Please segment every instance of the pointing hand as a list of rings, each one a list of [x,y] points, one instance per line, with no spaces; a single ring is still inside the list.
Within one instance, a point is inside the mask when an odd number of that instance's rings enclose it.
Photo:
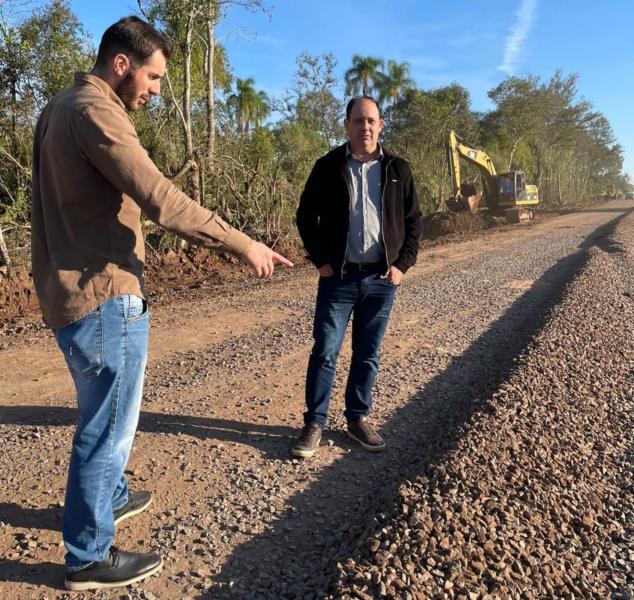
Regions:
[[[258,278],[267,278],[271,276],[274,270],[274,264],[292,267],[293,263],[278,253],[272,250],[265,245],[259,242],[253,242],[246,253],[243,256],[245,260],[251,267]]]

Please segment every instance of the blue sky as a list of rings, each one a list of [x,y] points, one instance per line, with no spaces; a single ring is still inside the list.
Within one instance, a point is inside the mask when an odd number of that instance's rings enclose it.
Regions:
[[[625,169],[634,180],[634,123],[630,107],[634,99],[634,0],[575,0],[459,0],[449,3],[432,0],[401,0],[390,2],[383,0],[268,0],[269,14],[251,13],[240,7],[231,8],[218,29],[218,36],[227,49],[233,72],[239,78],[254,77],[257,87],[274,96],[289,88],[296,68],[295,59],[302,50],[314,54],[331,52],[337,57],[339,77],[349,67],[353,53],[410,62],[413,77],[419,87],[428,89],[456,82],[470,90],[473,109],[483,111],[492,108],[486,94],[509,74],[521,76],[531,73],[547,80],[558,67],[567,75],[577,72],[579,93],[609,120],[619,143],[624,147]],[[137,3],[130,0],[71,0],[71,7],[97,43],[104,29],[120,17],[137,11]]]

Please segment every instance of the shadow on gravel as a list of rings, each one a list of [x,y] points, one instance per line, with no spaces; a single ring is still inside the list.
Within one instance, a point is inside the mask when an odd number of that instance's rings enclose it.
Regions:
[[[140,417],[138,431],[176,435],[183,434],[199,438],[252,445],[266,455],[270,454],[280,456],[280,439],[285,444],[295,430],[290,427],[259,424],[223,419],[142,411]],[[34,405],[18,406],[0,406],[0,425],[20,425],[38,427],[75,426],[77,413],[76,408],[66,407],[45,407]]]
[[[252,445],[265,456],[276,457],[287,456],[288,440],[295,430],[289,427],[264,425],[221,419],[142,412],[140,418],[138,430],[143,432],[176,435],[183,434],[204,439],[212,439],[222,442],[231,442]],[[68,407],[12,406],[0,407],[0,425],[17,425],[45,427],[74,426],[76,421],[77,409]],[[0,503],[0,520],[15,528],[61,530],[62,508],[55,506],[45,508],[25,508],[16,503]]]
[[[382,429],[389,447],[382,455],[371,455],[355,449],[322,471],[317,482],[289,499],[286,510],[260,534],[238,546],[225,562],[220,573],[215,577],[216,587],[200,591],[199,599],[230,597],[245,599],[278,598],[314,599],[329,590],[337,597],[337,589],[330,589],[337,575],[337,563],[343,563],[365,544],[368,535],[384,517],[382,513],[398,505],[400,485],[423,474],[432,476],[446,453],[454,447],[469,420],[475,412],[494,410],[487,404],[492,395],[511,374],[517,359],[546,323],[550,312],[563,298],[566,287],[583,270],[592,247],[612,248],[615,244],[609,239],[620,220],[633,210],[629,209],[605,225],[596,229],[575,252],[554,265],[464,352],[387,420]]]
[[[50,563],[45,563],[29,564],[22,562],[1,559],[0,562],[0,581],[19,583],[25,583],[36,586],[44,586],[57,590],[63,590],[63,569],[60,564]]]
[[[10,502],[0,503],[0,513],[3,521],[13,527],[20,528],[58,531],[61,529],[62,517],[62,508],[55,505],[50,505],[46,508],[26,508],[16,503]]]

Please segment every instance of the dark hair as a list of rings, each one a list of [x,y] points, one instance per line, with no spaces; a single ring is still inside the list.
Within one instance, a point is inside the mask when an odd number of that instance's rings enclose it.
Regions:
[[[161,50],[166,59],[170,58],[172,47],[170,42],[162,33],[146,22],[135,16],[129,16],[119,20],[108,28],[104,33],[101,40],[96,61],[96,66],[105,66],[109,60],[118,54],[123,54],[127,56],[134,68],[141,66],[157,49]]]
[[[379,117],[381,117],[381,109],[379,104],[376,99],[370,96],[366,95],[357,96],[352,98],[348,103],[346,107],[346,119],[350,120],[350,115],[354,105],[357,101],[364,100],[362,99],[368,100],[374,103],[379,113]]]

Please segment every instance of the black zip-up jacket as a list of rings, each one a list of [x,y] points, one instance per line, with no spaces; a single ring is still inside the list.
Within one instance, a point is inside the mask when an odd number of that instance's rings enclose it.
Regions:
[[[297,226],[309,259],[317,268],[329,263],[336,273],[342,272],[346,254],[350,208],[350,194],[346,176],[346,143],[317,160],[305,185],[296,215]],[[391,264],[405,273],[416,261],[422,229],[422,217],[409,164],[404,160],[383,150],[383,156],[381,164],[382,216],[382,240],[385,251],[385,272]]]

